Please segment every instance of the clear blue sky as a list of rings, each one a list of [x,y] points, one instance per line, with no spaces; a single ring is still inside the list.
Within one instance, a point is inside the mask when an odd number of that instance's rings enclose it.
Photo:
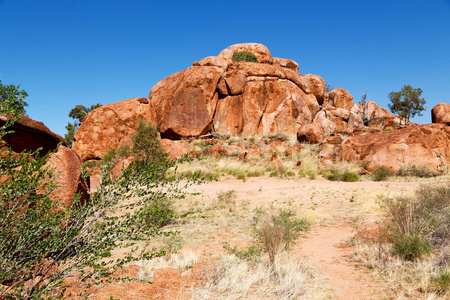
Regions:
[[[207,56],[218,55],[221,50],[235,43],[254,42],[265,44],[274,56],[296,60],[302,74],[312,73],[320,76],[330,85],[347,89],[358,103],[363,92],[369,90],[368,98],[387,108],[389,91],[400,90],[404,84],[422,88],[427,104],[424,116],[412,119],[418,123],[431,123],[430,109],[439,102],[450,103],[450,0],[405,1],[365,1],[361,0],[327,1],[227,1],[55,0],[0,0],[0,80],[5,84],[18,84],[29,93],[27,113],[31,118],[41,121],[57,134],[64,135],[70,109],[77,104],[90,105],[98,102],[106,104],[134,97],[147,97],[153,85],[167,76],[190,66],[194,62]]]

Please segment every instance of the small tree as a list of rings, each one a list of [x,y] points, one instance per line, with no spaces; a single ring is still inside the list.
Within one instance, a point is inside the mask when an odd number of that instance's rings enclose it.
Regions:
[[[9,85],[3,85],[0,79],[0,110],[6,111],[7,107],[12,109],[18,114],[26,114],[25,108],[29,104],[23,100],[29,95],[23,90],[19,90],[20,85],[16,86],[11,84]]]
[[[83,105],[80,104],[75,106],[69,113],[69,117],[70,117],[75,120],[73,123],[68,122],[68,125],[64,128],[66,128],[68,132],[65,136],[66,144],[70,147],[73,142],[74,136],[76,132],[84,117],[91,111],[102,106],[102,104],[98,103],[97,104],[93,104],[89,107],[88,108]]]
[[[392,113],[396,113],[405,119],[405,125],[408,125],[409,119],[417,115],[422,116],[421,112],[425,110],[424,104],[426,103],[425,99],[420,97],[422,93],[422,89],[418,88],[415,89],[409,84],[402,87],[401,91],[397,92],[393,91],[388,96],[391,102],[388,106]]]

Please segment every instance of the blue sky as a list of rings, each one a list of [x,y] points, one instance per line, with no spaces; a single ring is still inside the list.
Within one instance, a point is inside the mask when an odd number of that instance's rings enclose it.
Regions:
[[[172,1],[40,0],[0,0],[0,79],[3,84],[18,84],[29,93],[27,113],[31,118],[41,121],[57,134],[64,135],[70,109],[79,103],[87,106],[98,102],[106,104],[134,97],[147,97],[153,85],[167,76],[190,66],[194,62],[207,56],[218,55],[221,50],[235,43],[254,42],[265,44],[274,56],[296,60],[299,65],[301,74],[315,74],[324,78],[327,84],[347,89],[358,103],[363,92],[368,89],[368,98],[387,108],[389,92],[399,90],[406,84],[422,88],[427,104],[424,116],[412,119],[418,123],[430,123],[430,109],[439,102],[450,103],[450,0],[406,1],[352,1]]]

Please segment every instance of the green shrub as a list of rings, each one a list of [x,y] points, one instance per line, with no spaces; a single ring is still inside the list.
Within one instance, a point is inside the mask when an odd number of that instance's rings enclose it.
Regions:
[[[233,61],[237,61],[254,62],[258,62],[256,55],[254,53],[247,51],[238,51],[233,54],[232,59]]]
[[[384,166],[380,166],[373,170],[371,176],[374,181],[384,181],[389,177],[392,175],[391,170]]]
[[[404,176],[425,177],[435,177],[441,175],[441,173],[432,169],[425,165],[413,165],[409,165],[400,167],[396,173],[396,176]]]
[[[237,257],[243,260],[245,260],[249,262],[258,263],[260,260],[261,255],[262,251],[261,248],[254,245],[252,245],[246,249],[240,250],[235,246],[234,248],[230,247],[228,243],[224,243],[224,249],[228,252],[226,253],[234,255]]]
[[[429,286],[431,291],[435,292],[440,295],[447,294],[450,290],[450,271],[446,270],[442,271],[438,274],[432,277],[431,277]]]
[[[165,181],[160,175],[161,165],[150,163],[153,159],[142,159],[138,168],[129,168],[112,180],[104,167],[100,186],[95,194],[90,194],[90,200],[82,202],[79,195],[74,196],[72,205],[61,211],[59,202],[52,193],[55,187],[53,170],[45,166],[47,159],[36,152],[15,153],[6,146],[2,145],[0,159],[0,225],[0,299],[40,299],[44,298],[61,299],[64,291],[59,289],[69,274],[77,274],[87,290],[92,284],[98,284],[124,265],[142,259],[147,259],[164,255],[164,251],[159,251],[141,246],[153,236],[161,235],[160,226],[173,215],[168,200],[179,191],[177,182]],[[130,249],[130,253],[121,258],[114,258],[111,254],[117,248]],[[0,126],[0,138],[9,130],[10,122],[5,126]],[[4,113],[7,100],[0,104],[0,113]],[[147,145],[140,138],[136,138],[136,145]],[[83,179],[87,180],[87,173],[82,169]],[[166,166],[173,167],[175,162],[167,162]],[[146,153],[146,149],[137,147],[142,153]],[[129,241],[146,241],[140,244]],[[132,197],[137,201],[129,201]]]
[[[360,176],[357,172],[352,170],[347,166],[343,164],[336,164],[338,165],[333,165],[330,169],[324,170],[323,169],[322,176],[325,178],[332,181],[340,181],[351,182],[355,182],[359,181],[360,177]]]
[[[161,143],[158,138],[158,132],[153,126],[151,122],[147,122],[142,119],[140,119],[135,129],[135,133],[131,136],[132,144],[132,152],[136,154],[135,163],[135,167],[138,168],[146,166],[150,164],[158,164],[163,167],[165,164],[159,164],[167,159],[167,155],[164,151]]]
[[[290,247],[298,237],[301,232],[307,230],[309,227],[309,223],[304,219],[299,219],[295,217],[295,212],[288,210],[281,210],[277,213],[273,213],[269,214],[261,212],[254,217],[256,224],[254,230],[256,239],[258,243],[262,248],[264,252],[268,253],[271,264],[274,263],[276,255],[281,251]]]
[[[424,256],[432,253],[432,247],[430,242],[421,236],[417,235],[405,236],[407,235],[402,235],[394,238],[393,250],[395,254],[403,259],[411,261],[418,259]]]

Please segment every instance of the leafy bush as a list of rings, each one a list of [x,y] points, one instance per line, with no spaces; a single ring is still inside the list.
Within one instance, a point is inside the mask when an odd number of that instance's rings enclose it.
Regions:
[[[256,55],[254,53],[247,51],[238,51],[233,54],[232,59],[233,61],[237,61],[254,62],[258,62]]]
[[[384,166],[380,166],[373,170],[371,175],[373,180],[378,181],[383,181],[385,180],[392,175],[391,171],[386,167]]]
[[[257,214],[254,218],[256,224],[254,230],[256,239],[261,246],[264,252],[268,253],[270,262],[272,265],[275,261],[275,256],[281,251],[290,247],[295,241],[301,232],[307,230],[309,227],[309,223],[304,219],[297,219],[294,212],[289,210],[281,210],[277,213],[270,213],[272,214],[263,213]]]
[[[172,194],[179,193],[178,184],[169,180],[162,180],[161,169],[174,166],[175,162],[167,162],[158,150],[152,152],[158,156],[148,157],[147,141],[143,141],[138,134],[135,138],[136,146],[143,153],[138,162],[114,179],[110,179],[105,168],[102,174],[101,185],[96,194],[90,194],[90,200],[82,203],[78,194],[74,199],[72,205],[65,211],[58,210],[59,205],[58,200],[51,196],[54,188],[52,170],[45,166],[47,157],[43,157],[37,152],[14,153],[3,144],[0,151],[0,216],[0,282],[0,299],[40,299],[44,297],[59,298],[64,291],[60,288],[68,274],[77,273],[79,277],[87,286],[99,283],[101,278],[107,277],[123,265],[140,259],[161,256],[165,252],[140,247],[128,241],[146,240],[153,236],[161,234],[160,226],[173,215],[167,205]],[[125,245],[132,251],[123,258],[114,259],[110,257],[113,250]],[[12,122],[0,127],[0,137],[4,136]],[[9,113],[8,106],[1,103],[0,113]],[[86,181],[87,176],[83,169],[83,177]],[[127,201],[135,196],[137,201]]]
[[[432,247],[429,241],[421,236],[417,235],[406,236],[408,235],[402,235],[394,238],[393,249],[394,253],[403,259],[411,261],[422,257],[425,255],[431,254],[432,251]]]
[[[404,176],[425,177],[435,177],[441,175],[440,172],[434,170],[425,165],[418,165],[420,166],[410,164],[410,165],[400,167],[398,171],[396,172],[396,176]]]
[[[327,179],[333,181],[339,181],[354,182],[359,181],[360,177],[358,173],[349,166],[345,164],[335,164],[337,165],[333,165],[330,169],[325,170],[322,172],[322,176]]]
[[[140,119],[135,129],[135,133],[131,137],[133,146],[132,151],[137,154],[135,161],[137,168],[146,166],[153,163],[159,163],[167,157],[162,147],[161,143],[158,139],[158,132],[153,126],[151,122],[147,122],[142,119]],[[161,171],[167,170],[166,168]],[[163,164],[159,166],[165,166]]]

